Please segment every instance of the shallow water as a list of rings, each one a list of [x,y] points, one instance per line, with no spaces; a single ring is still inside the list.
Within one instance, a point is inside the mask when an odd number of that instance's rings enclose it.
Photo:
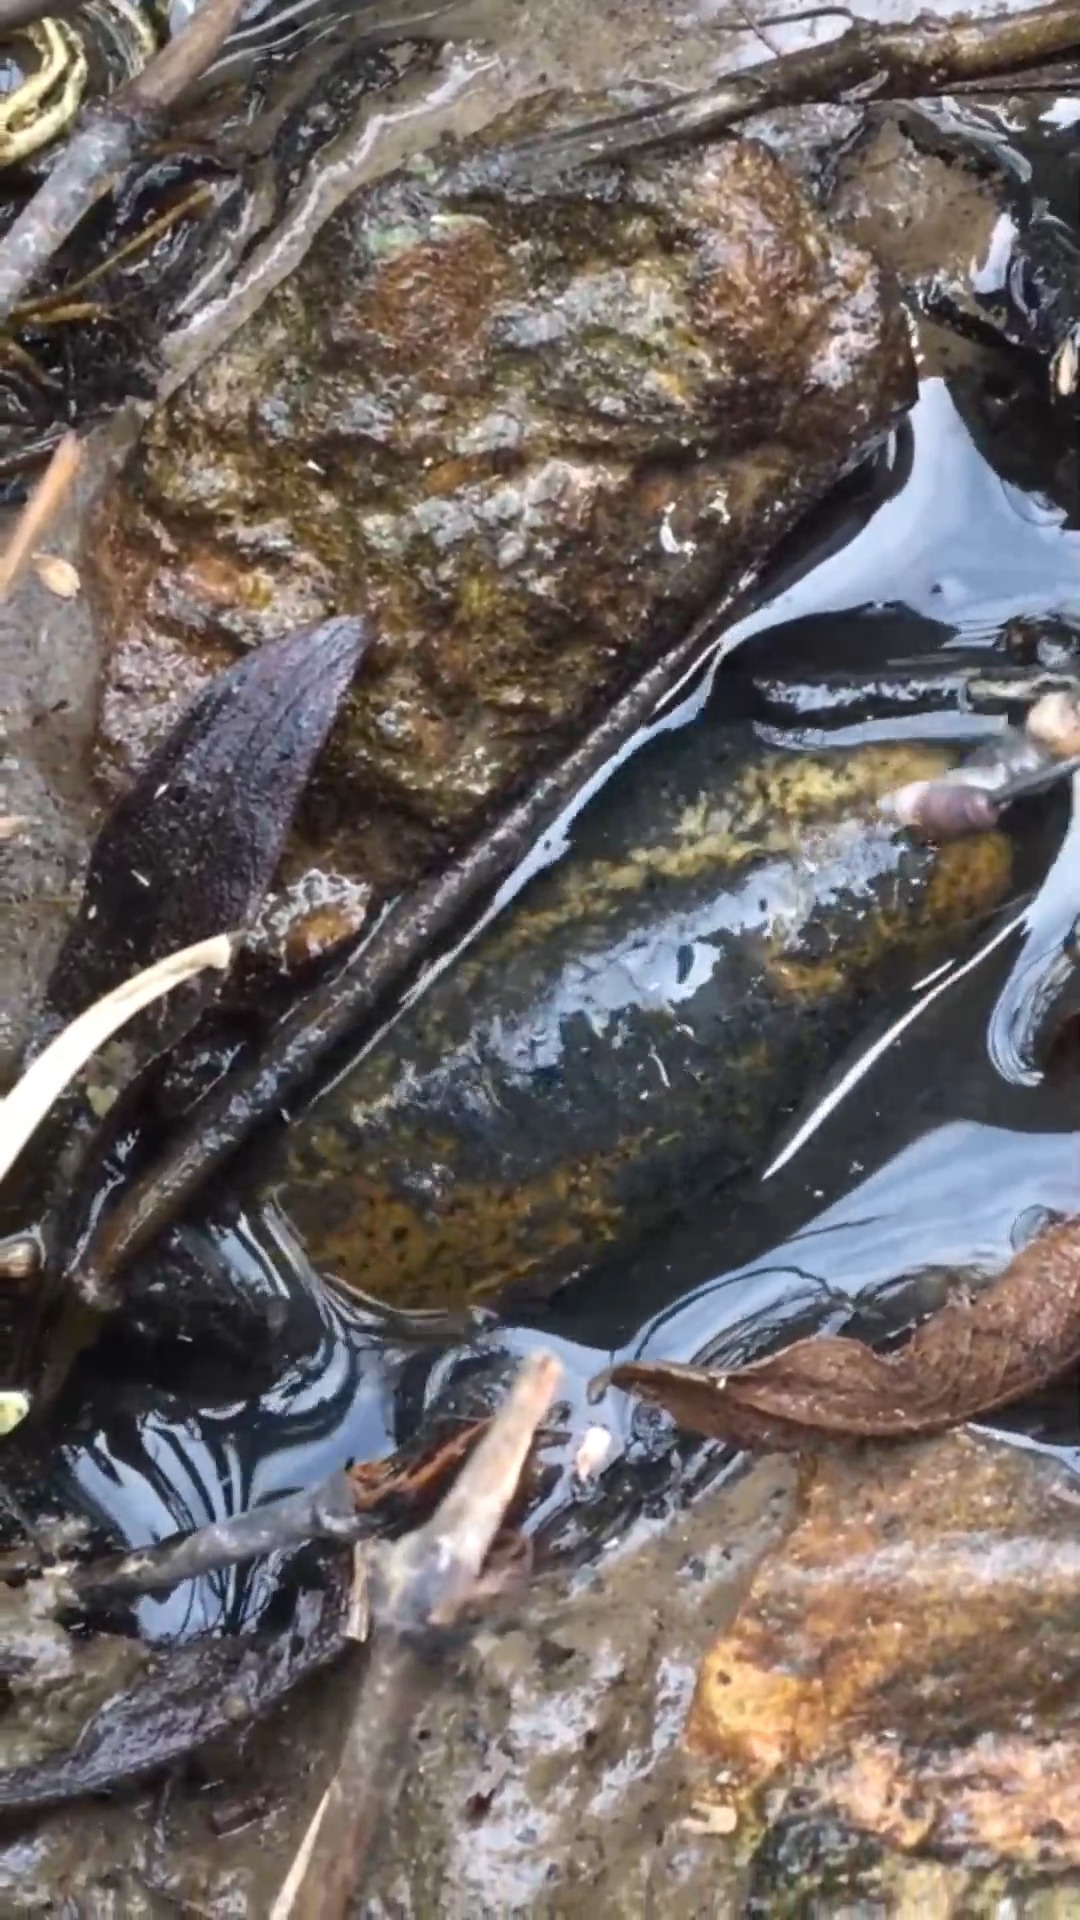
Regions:
[[[496,1391],[512,1358],[540,1340],[559,1351],[566,1367],[564,1437],[548,1449],[549,1490],[532,1523],[572,1546],[609,1525],[613,1499],[623,1513],[662,1493],[671,1471],[620,1476],[620,1457],[660,1468],[668,1453],[653,1417],[612,1391],[591,1406],[587,1381],[617,1357],[737,1360],[799,1329],[852,1326],[880,1336],[941,1300],[949,1275],[992,1276],[1047,1218],[1080,1210],[1080,1147],[1072,1086],[1036,1072],[1028,1030],[1076,915],[1069,799],[1064,793],[1016,832],[1042,852],[1043,883],[896,1007],[868,1010],[866,1033],[838,1073],[789,1117],[758,1177],[611,1268],[565,1291],[551,1306],[452,1346],[337,1301],[320,1304],[319,1336],[268,1392],[237,1401],[178,1380],[151,1393],[96,1385],[55,1470],[54,1491],[74,1494],[117,1537],[136,1545],[240,1511],[402,1442],[431,1409],[465,1406]],[[978,448],[944,381],[926,381],[916,413],[815,534],[819,546],[787,564],[761,605],[723,638],[721,663],[688,688],[635,744],[640,779],[647,779],[651,735],[693,722],[704,709],[799,672],[806,709],[788,744],[943,735],[977,744],[1005,726],[1003,713],[970,710],[942,668],[1008,660],[1008,622],[1038,616],[1058,659],[1080,635],[1079,534],[1061,505],[997,472]],[[200,1581],[139,1605],[148,1633],[178,1635],[249,1619],[270,1601],[274,1569],[268,1564]],[[304,1275],[303,1254],[274,1217],[234,1223],[218,1250],[282,1289]],[[567,1462],[587,1423],[611,1430],[612,1468],[587,1495],[573,1485]],[[863,712],[817,700],[810,676],[828,670],[875,675]],[[532,868],[591,834],[589,808],[576,826],[568,816],[535,852]],[[918,699],[885,697],[918,662]]]

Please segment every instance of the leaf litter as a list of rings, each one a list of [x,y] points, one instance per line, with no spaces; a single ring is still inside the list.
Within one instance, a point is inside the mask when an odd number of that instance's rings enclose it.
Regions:
[[[845,1336],[809,1337],[730,1372],[718,1373],[688,1365],[629,1363],[616,1366],[607,1378],[662,1408],[684,1429],[747,1447],[797,1451],[832,1440],[903,1439],[936,1434],[1040,1390],[1080,1359],[1080,1220],[1053,1225],[1016,1254],[1001,1277],[974,1296],[961,1289],[895,1350],[880,1353],[861,1341]]]

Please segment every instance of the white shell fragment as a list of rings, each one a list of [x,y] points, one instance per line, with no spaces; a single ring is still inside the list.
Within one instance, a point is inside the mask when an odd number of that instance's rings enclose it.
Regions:
[[[36,575],[43,586],[57,598],[72,599],[78,595],[81,583],[78,570],[72,562],[60,556],[39,551],[31,557]]]
[[[593,1424],[586,1430],[576,1451],[574,1462],[574,1476],[580,1482],[587,1482],[595,1476],[610,1450],[612,1437],[608,1429]]]

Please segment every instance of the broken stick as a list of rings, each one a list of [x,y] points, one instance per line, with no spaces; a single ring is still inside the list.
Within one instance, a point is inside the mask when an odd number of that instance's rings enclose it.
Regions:
[[[649,148],[708,138],[752,115],[785,107],[935,96],[969,81],[1017,75],[1080,49],[1080,5],[1077,0],[1052,0],[1052,4],[1022,12],[1012,11],[980,20],[940,20],[923,14],[910,25],[880,27],[859,21],[828,42],[775,58],[721,79],[708,87],[662,103],[508,145],[499,160],[504,175],[549,166],[561,171],[571,166],[626,158]],[[490,155],[483,163],[489,180],[493,163]]]
[[[535,1353],[525,1362],[504,1405],[466,1463],[431,1520],[388,1548],[373,1548],[366,1558],[374,1626],[373,1642],[333,1780],[318,1806],[271,1915],[271,1920],[345,1920],[358,1885],[378,1816],[392,1800],[403,1762],[402,1748],[416,1712],[431,1686],[430,1660],[440,1650],[444,1633],[493,1590],[484,1580],[485,1564],[514,1495],[537,1430],[551,1404],[562,1371],[559,1362],[547,1353]]]

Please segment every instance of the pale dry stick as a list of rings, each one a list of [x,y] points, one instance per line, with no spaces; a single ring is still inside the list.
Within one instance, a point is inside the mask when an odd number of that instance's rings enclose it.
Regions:
[[[431,1661],[439,1652],[443,1636],[484,1595],[483,1568],[512,1499],[537,1431],[551,1404],[563,1370],[555,1356],[540,1351],[527,1358],[502,1408],[428,1523],[387,1548],[373,1548],[367,1557],[374,1631],[372,1649],[356,1698],[336,1772],[306,1832],[299,1853],[272,1910],[271,1920],[345,1920],[358,1886],[378,1816],[393,1800],[403,1762],[402,1749],[416,1711],[431,1688]]]
[[[7,317],[86,214],[117,182],[176,101],[207,69],[236,25],[246,0],[204,0],[182,30],[134,77],[84,117],[49,175],[0,243],[0,319]]]
[[[80,467],[82,457],[80,440],[75,432],[67,432],[57,445],[44,472],[27,500],[4,553],[0,558],[0,597],[6,597],[41,536],[69,493]]]
[[[62,1030],[34,1061],[0,1105],[0,1178],[4,1177],[60,1093],[97,1049],[134,1015],[175,987],[208,968],[228,969],[234,954],[233,937],[223,934],[199,942],[161,960],[100,999]]]

